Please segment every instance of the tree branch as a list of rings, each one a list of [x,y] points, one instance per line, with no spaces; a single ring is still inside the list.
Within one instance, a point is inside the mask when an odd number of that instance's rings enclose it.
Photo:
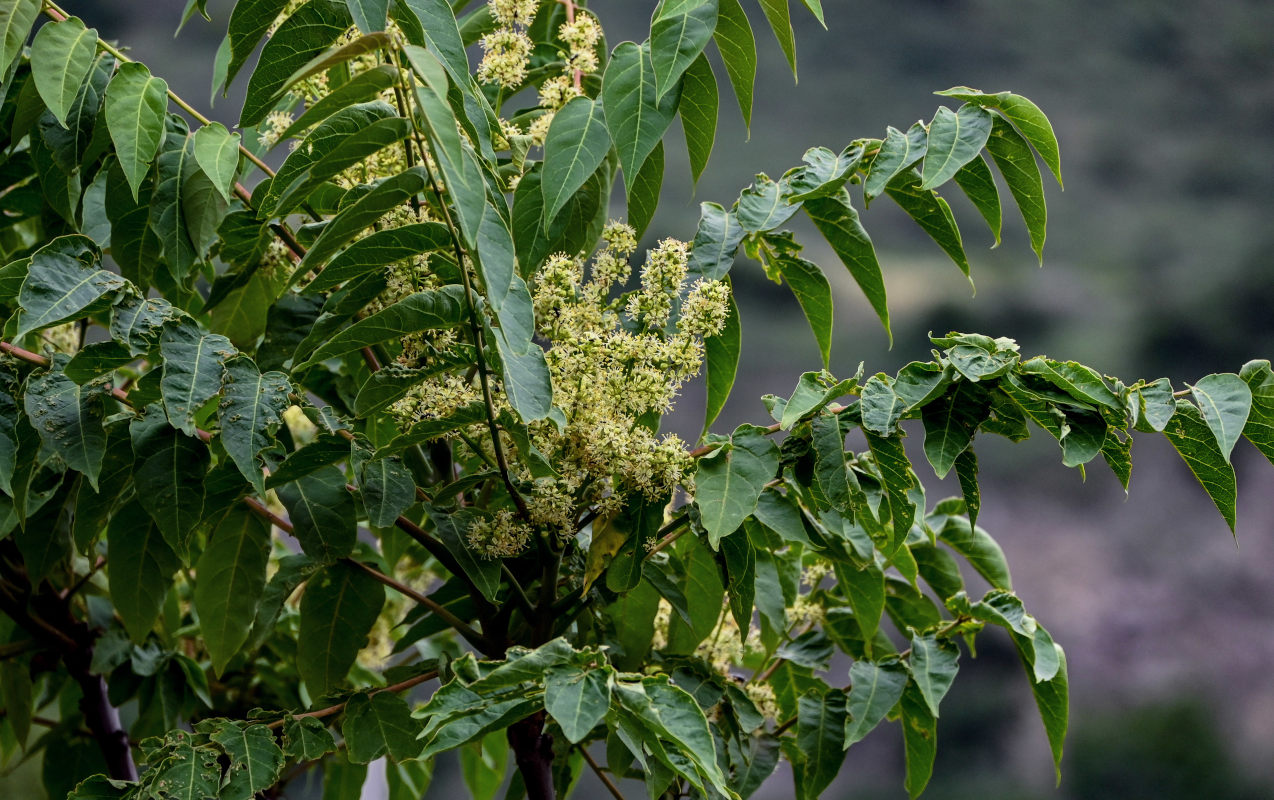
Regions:
[[[413,687],[438,677],[439,673],[437,670],[432,670],[394,684],[368,692],[369,696],[385,692],[397,693]],[[306,717],[323,718],[337,714],[345,709],[347,702],[337,704],[313,711],[304,712],[290,715],[294,718],[302,718]],[[282,727],[285,721],[282,719],[269,723],[267,727],[271,729],[277,729]]]
[[[606,775],[604,770],[583,745],[576,745],[576,749],[580,752],[584,759],[615,800],[626,800],[626,799],[614,782]]]

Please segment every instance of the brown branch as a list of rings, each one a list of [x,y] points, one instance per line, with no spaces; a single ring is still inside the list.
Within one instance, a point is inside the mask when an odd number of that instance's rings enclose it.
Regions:
[[[395,684],[368,692],[369,696],[385,692],[397,693],[413,687],[438,677],[439,673],[437,670],[431,670]],[[294,718],[302,718],[306,717],[323,718],[337,714],[344,710],[348,701],[321,709],[290,715]],[[283,726],[285,720],[281,719],[267,725],[270,729],[277,729]]]
[[[591,755],[585,747],[581,745],[576,745],[577,749],[581,754],[587,763],[615,800],[627,800],[612,780],[605,774],[605,770],[601,766]]]
[[[485,652],[490,648],[489,640],[443,606],[427,596],[362,562],[349,558],[345,558],[341,560],[360,569],[384,585],[415,601],[446,622],[475,647]]]

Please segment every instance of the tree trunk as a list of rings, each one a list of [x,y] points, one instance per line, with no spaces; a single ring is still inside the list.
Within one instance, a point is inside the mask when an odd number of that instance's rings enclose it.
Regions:
[[[544,732],[544,713],[540,712],[510,726],[507,732],[507,737],[526,787],[528,800],[554,800],[555,796],[552,771],[553,751],[552,737]]]

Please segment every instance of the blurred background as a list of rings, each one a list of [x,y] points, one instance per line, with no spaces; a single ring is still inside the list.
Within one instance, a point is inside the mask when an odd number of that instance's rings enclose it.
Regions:
[[[800,80],[796,85],[755,3],[744,2],[756,28],[761,59],[750,139],[731,96],[723,95],[716,151],[696,191],[692,192],[679,133],[670,131],[665,197],[648,237],[692,238],[701,199],[730,204],[758,170],[778,177],[812,145],[842,149],[851,140],[930,118],[939,100],[930,93],[956,85],[1024,93],[1046,110],[1061,142],[1066,192],[1045,178],[1050,220],[1044,268],[1038,268],[1016,210],[1006,206],[1004,244],[992,252],[986,227],[961,197],[950,197],[963,230],[979,293],[904,214],[882,199],[863,214],[884,266],[895,335],[893,350],[856,287],[812,231],[803,231],[808,257],[826,266],[838,293],[832,371],[843,378],[865,361],[868,374],[930,357],[926,332],[969,331],[1017,338],[1024,352],[1080,361],[1128,381],[1168,375],[1176,385],[1274,353],[1274,2],[1236,0],[1197,3],[1007,0],[832,0],[826,3],[827,33],[795,2]],[[1061,788],[1055,790],[1046,739],[1009,640],[986,633],[943,706],[936,771],[925,797],[947,798],[1269,798],[1274,789],[1274,472],[1246,442],[1234,452],[1240,492],[1237,543],[1201,489],[1162,437],[1138,437],[1129,496],[1102,464],[1093,464],[1087,479],[1061,465],[1057,445],[1043,437],[1017,446],[985,436],[979,442],[984,507],[980,521],[1006,549],[1019,595],[1069,653],[1072,714]],[[735,393],[715,429],[766,419],[761,394],[789,395],[800,373],[819,364],[817,348],[793,297],[765,279],[758,265],[741,261],[732,273],[744,323],[744,360]],[[67,0],[63,6],[124,45],[182,95],[206,107],[213,54],[225,30],[230,2],[209,0],[210,24],[196,18],[174,39],[183,1]],[[841,777],[824,798],[904,798],[901,735],[888,724],[850,751]],[[611,42],[644,38],[654,2],[592,2]],[[702,417],[702,388],[696,385],[684,397],[670,426],[693,439]],[[233,125],[245,77],[217,100],[211,116]],[[30,782],[0,778],[0,794],[26,798]],[[959,493],[920,469],[931,499]],[[758,797],[791,797],[789,778],[779,776]],[[442,774],[430,796],[463,793]],[[584,786],[580,797],[602,796],[600,786]]]

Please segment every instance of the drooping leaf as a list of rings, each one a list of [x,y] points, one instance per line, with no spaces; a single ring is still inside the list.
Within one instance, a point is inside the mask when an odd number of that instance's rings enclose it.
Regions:
[[[966,559],[974,569],[994,587],[1008,591],[1012,591],[1012,583],[1007,561],[1002,550],[995,541],[984,529],[972,525],[965,516],[949,516],[938,530],[939,539]]]
[[[357,512],[354,499],[347,489],[344,473],[337,466],[325,466],[277,489],[279,497],[289,512],[295,535],[306,554],[321,562],[329,562],[349,555],[356,541],[356,522]]]
[[[773,180],[763,173],[756,175],[753,184],[741,193],[737,203],[736,214],[738,222],[747,233],[767,232],[779,227],[789,220],[800,208],[800,203],[792,203],[788,199],[784,183]]]
[[[1059,668],[1054,677],[1047,681],[1031,682],[1031,688],[1045,729],[1054,763],[1057,781],[1061,781],[1060,765],[1068,726],[1069,712],[1069,688],[1067,664],[1065,653],[1060,645],[1053,644]]]
[[[719,12],[714,37],[736,97],[746,129],[750,131],[757,60],[755,39],[749,22],[739,0],[719,0]]]
[[[693,242],[687,273],[692,277],[702,277],[709,280],[722,278],[733,265],[737,250],[745,234],[736,214],[715,203],[707,202],[701,204],[701,216]]]
[[[1268,360],[1254,360],[1244,365],[1239,374],[1248,385],[1252,394],[1252,403],[1243,434],[1274,465],[1274,374]]]
[[[278,779],[284,765],[283,753],[275,741],[274,734],[267,726],[260,724],[246,724],[236,721],[226,721],[210,734],[210,738],[224,749],[230,760],[227,782],[217,797],[227,800],[250,800],[260,792],[272,786]]]
[[[155,524],[135,500],[124,506],[112,519],[108,534],[108,555],[112,563],[108,576],[111,600],[133,642],[142,642],[158,618],[161,606],[172,582],[173,576],[180,566],[179,558]]]
[[[63,127],[67,125],[67,116],[84,80],[92,68],[98,36],[95,29],[87,29],[79,17],[70,17],[62,21],[50,23],[41,27],[31,45],[31,74],[37,90],[48,108]]]
[[[822,694],[808,693],[799,697],[796,733],[796,746],[803,756],[795,765],[797,797],[816,799],[828,787],[838,774],[845,759],[844,739],[846,726],[849,720],[846,694],[838,689],[832,689]]]
[[[707,400],[703,430],[707,431],[718,416],[727,401],[735,380],[742,347],[742,332],[737,305],[731,292],[728,302],[728,313],[724,327],[716,336],[710,337],[704,342]]]
[[[639,240],[645,232],[654,216],[660,196],[665,169],[664,154],[664,147],[661,140],[656,146],[633,178],[629,187],[627,211],[627,220]]]
[[[779,260],[779,268],[801,307],[818,345],[825,369],[829,367],[833,327],[833,293],[829,282],[818,265],[800,258],[793,257]]]
[[[205,492],[204,481],[210,459],[209,449],[196,439],[184,435],[170,426],[158,408],[152,405],[143,419],[134,421],[130,426],[135,461],[133,475],[139,501],[154,520],[165,539],[177,553],[184,554],[190,537],[203,519]]]
[[[1025,222],[1033,249],[1042,264],[1042,253],[1046,236],[1047,212],[1042,180],[1035,157],[1025,139],[1005,120],[997,116],[993,122],[992,131],[986,148],[1004,178]]]
[[[797,74],[795,35],[790,16],[789,0],[759,0],[762,10],[775,36],[795,78]]]
[[[367,638],[385,602],[385,588],[363,570],[344,562],[335,562],[325,567],[310,580],[301,601],[297,657],[298,670],[312,697],[320,697],[339,685],[344,680],[358,653],[367,644]]]
[[[920,796],[932,776],[937,744],[937,721],[930,711],[925,698],[913,682],[907,686],[900,701],[901,721],[904,737],[904,748],[906,768],[905,786],[912,800]]]
[[[222,518],[213,531],[195,569],[194,605],[200,620],[200,629],[215,673],[220,677],[227,665],[247,640],[266,585],[266,572],[270,546],[270,525],[240,504]]]
[[[167,83],[161,79],[153,76],[145,65],[137,62],[129,62],[121,65],[107,87],[105,99],[105,118],[111,138],[134,199],[138,200],[138,191],[148,169],[158,152],[165,132],[165,117],[167,106]]]
[[[283,727],[283,750],[286,756],[303,762],[316,760],[337,749],[333,736],[320,719],[311,717],[290,717],[285,720]]]
[[[998,189],[985,158],[979,155],[955,173],[954,180],[983,218],[992,232],[994,240],[993,247],[999,246],[1001,239],[1002,215]]]
[[[7,73],[9,67],[19,55],[40,12],[42,4],[39,0],[15,0],[15,2],[3,4],[0,8],[0,72]]]
[[[848,269],[882,323],[892,345],[892,337],[883,278],[872,241],[860,222],[858,213],[851,205],[848,193],[843,190],[833,197],[812,198],[804,202],[804,209],[842,262]]]
[[[375,527],[385,528],[393,525],[399,515],[406,511],[416,500],[415,484],[412,475],[400,461],[391,457],[383,457],[358,464],[359,487],[369,524]]]
[[[1060,150],[1051,125],[1041,110],[1030,99],[1008,92],[986,94],[964,87],[955,87],[936,94],[963,100],[989,108],[994,108],[1010,120],[1037,151],[1057,180],[1062,185],[1060,158]]]
[[[1208,494],[1233,532],[1236,520],[1236,479],[1234,470],[1217,443],[1216,437],[1197,407],[1179,398],[1176,402],[1176,412],[1163,432]]]
[[[193,154],[193,144],[186,132],[184,123],[170,116],[169,128],[156,159],[156,178],[149,211],[149,224],[159,240],[170,285],[178,289],[188,288],[192,266],[202,255],[194,239],[194,229],[189,223],[187,212],[191,199],[186,190],[200,173]],[[164,285],[163,277],[156,271],[155,285]]]
[[[977,427],[985,417],[989,405],[985,391],[980,389],[977,384],[967,381],[959,382],[940,400],[925,406],[923,410],[923,419],[925,430],[924,451],[938,478],[944,478],[954,464],[956,459],[970,444]]]
[[[778,466],[778,449],[761,428],[745,424],[732,433],[730,446],[714,457],[700,460],[696,474],[696,501],[700,509],[703,526],[708,533],[710,544],[715,549],[722,538],[734,532],[755,509],[759,497],[765,485],[776,473]]]
[[[654,68],[657,99],[661,100],[672,91],[683,74],[705,48],[716,27],[718,12],[718,0],[682,0],[681,2],[661,4],[652,23],[650,34],[651,60]]]
[[[256,48],[260,40],[288,5],[288,0],[244,0],[235,4],[230,15],[226,40],[230,54],[224,81],[226,85],[232,82],[241,68]],[[219,87],[214,86],[214,95]]]
[[[889,183],[920,160],[925,157],[927,149],[927,133],[923,125],[918,122],[904,133],[892,127],[887,128],[886,138],[880,145],[877,153],[871,162],[864,184],[864,196],[869,201],[884,192]]]
[[[938,706],[950,687],[956,675],[959,652],[955,645],[944,639],[938,639],[932,634],[917,635],[912,636],[910,665],[913,679],[933,717],[939,717]]]
[[[719,108],[718,84],[709,61],[702,52],[683,74],[681,97],[678,107],[685,135],[690,163],[692,182],[697,183],[707,165],[715,142]]]
[[[972,287],[970,268],[959,229],[947,201],[931,190],[921,188],[914,170],[886,185],[885,191],[943,250],[969,280]]]

